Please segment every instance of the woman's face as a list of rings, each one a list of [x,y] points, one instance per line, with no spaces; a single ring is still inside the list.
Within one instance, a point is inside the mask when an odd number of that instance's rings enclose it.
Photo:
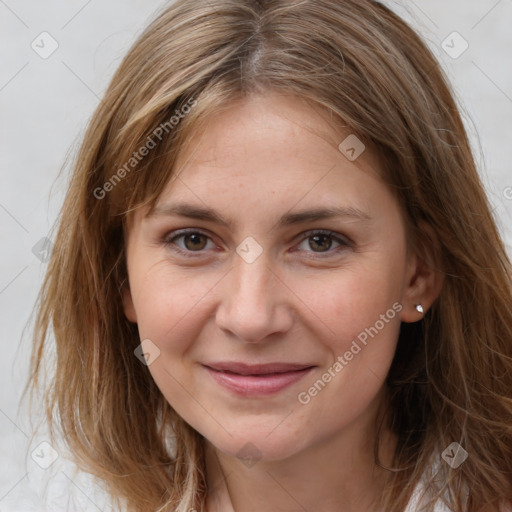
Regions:
[[[208,128],[194,137],[192,147],[178,157],[175,176],[167,185],[152,216],[137,210],[127,241],[127,259],[130,290],[126,292],[124,304],[126,317],[137,324],[152,377],[167,400],[182,418],[220,450],[232,456],[283,459],[339,434],[375,407],[394,354],[401,320],[420,319],[409,297],[414,265],[407,252],[404,223],[398,204],[378,175],[378,162],[373,156],[351,137],[338,149],[321,135],[336,133],[326,119],[296,98],[271,95],[250,97],[211,120]],[[337,142],[341,143],[351,134],[347,131]]]

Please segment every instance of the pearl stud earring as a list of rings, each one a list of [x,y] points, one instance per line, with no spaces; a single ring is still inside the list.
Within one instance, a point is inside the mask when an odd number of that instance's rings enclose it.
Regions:
[[[420,313],[424,313],[424,310],[421,304],[419,304],[415,306],[416,310]]]

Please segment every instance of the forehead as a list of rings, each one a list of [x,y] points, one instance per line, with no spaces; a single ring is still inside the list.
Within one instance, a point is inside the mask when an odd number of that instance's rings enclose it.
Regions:
[[[155,208],[168,213],[169,206],[177,203],[186,204],[194,208],[218,212],[234,226],[236,219],[248,219],[252,223],[263,222],[271,223],[271,219],[282,218],[284,213],[324,208],[359,210],[371,215],[379,201],[391,205],[390,192],[382,181],[377,153],[368,144],[355,159],[347,158],[345,141],[356,136],[326,111],[310,105],[298,97],[270,94],[236,100],[226,106],[220,114],[205,117],[200,127],[191,127],[172,167],[172,173],[159,194],[155,205],[135,209],[128,217],[127,226],[154,214]],[[341,142],[343,151],[338,148]]]
[[[349,156],[349,161],[356,160],[367,168],[372,168],[376,171],[379,165],[374,151],[370,151],[355,134],[332,113],[328,114],[326,109],[316,105],[315,106],[296,96],[269,93],[249,96],[241,99],[237,99],[225,106],[220,113],[208,116],[205,123],[197,130],[192,129],[187,136],[187,145],[178,155],[177,168],[183,168],[185,163],[199,164],[208,163],[213,166],[216,160],[222,161],[224,167],[229,163],[229,159],[235,157],[259,157],[271,154],[276,166],[281,160],[295,157],[307,160],[313,165],[319,160],[319,156],[339,155],[339,145],[344,152],[350,146],[354,146],[357,151]],[[325,164],[324,157],[319,165]],[[348,139],[348,145],[343,143]]]
[[[247,186],[265,189],[269,193],[281,192],[285,189],[294,189],[298,192],[308,185],[312,187],[318,181],[317,192],[329,187],[342,178],[345,182],[360,178],[359,174],[363,172],[379,178],[379,163],[375,155],[348,129],[343,129],[324,112],[309,105],[299,98],[275,95],[253,96],[235,102],[218,115],[210,118],[200,131],[190,133],[187,147],[177,155],[173,174],[162,196],[168,195],[187,184],[195,190],[202,189],[228,192]],[[355,153],[356,159],[348,158]],[[345,152],[348,148],[353,154]]]

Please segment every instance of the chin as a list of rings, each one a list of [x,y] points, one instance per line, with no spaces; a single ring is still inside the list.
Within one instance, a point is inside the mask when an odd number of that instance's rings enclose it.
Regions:
[[[243,425],[238,424],[236,431],[227,429],[232,435],[223,430],[212,436],[202,434],[216,449],[228,456],[246,462],[247,467],[259,461],[277,461],[286,459],[294,455],[303,448],[304,439],[297,440],[294,434],[277,422],[270,426],[266,423],[260,426],[253,421],[252,426],[247,423]]]

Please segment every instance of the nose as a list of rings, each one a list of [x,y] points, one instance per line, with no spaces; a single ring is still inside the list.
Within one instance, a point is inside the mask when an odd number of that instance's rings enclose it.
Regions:
[[[216,322],[219,328],[227,332],[241,341],[251,343],[263,342],[273,334],[282,334],[288,331],[293,325],[293,311],[289,299],[291,292],[270,267],[266,258],[262,254],[256,261],[249,263],[237,256],[233,267],[223,281],[222,298],[216,313]]]

